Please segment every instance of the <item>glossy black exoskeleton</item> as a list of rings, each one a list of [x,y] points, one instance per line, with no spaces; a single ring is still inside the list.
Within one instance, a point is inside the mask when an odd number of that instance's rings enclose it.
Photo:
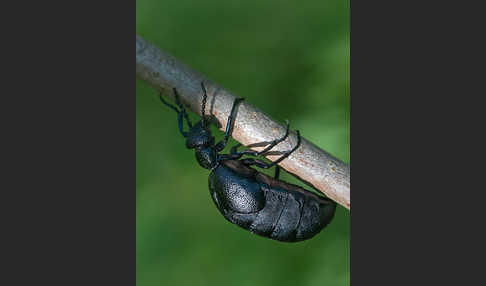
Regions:
[[[218,209],[227,220],[258,235],[280,241],[295,242],[309,239],[321,231],[334,217],[336,203],[330,199],[319,196],[298,186],[279,180],[279,168],[277,164],[286,158],[300,146],[300,133],[296,131],[298,140],[297,144],[275,161],[268,164],[260,160],[251,158],[239,159],[244,155],[259,156],[266,153],[276,145],[286,139],[289,133],[289,123],[284,136],[269,143],[265,149],[259,152],[251,150],[237,151],[239,144],[231,148],[230,154],[219,154],[225,147],[231,133],[231,127],[236,115],[236,106],[243,98],[237,98],[233,104],[226,128],[224,139],[216,144],[209,128],[209,123],[205,116],[205,108],[207,96],[205,87],[202,82],[203,100],[201,110],[202,120],[193,127],[183,106],[179,101],[178,94],[174,87],[174,92],[178,108],[168,103],[160,96],[161,101],[173,109],[178,113],[178,123],[180,132],[186,139],[186,148],[195,149],[196,159],[202,167],[210,170],[209,181],[209,187],[212,198]],[[276,166],[275,175],[273,178],[249,167],[253,165],[265,169]],[[190,128],[188,132],[183,131],[183,121],[184,117]]]

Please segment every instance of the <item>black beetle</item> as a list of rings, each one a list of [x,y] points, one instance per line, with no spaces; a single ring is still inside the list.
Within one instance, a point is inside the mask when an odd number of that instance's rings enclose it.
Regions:
[[[231,148],[230,154],[219,154],[225,147],[231,132],[230,130],[236,114],[236,105],[244,98],[238,98],[234,101],[227,124],[223,141],[216,144],[209,127],[209,123],[205,116],[205,109],[207,93],[202,81],[203,99],[201,110],[202,118],[196,125],[192,126],[183,105],[179,101],[177,90],[173,89],[177,104],[180,109],[168,103],[160,95],[160,100],[178,113],[178,123],[180,132],[186,139],[186,148],[195,150],[196,159],[202,167],[210,170],[209,181],[210,193],[215,204],[224,217],[230,222],[261,236],[280,241],[289,242],[295,242],[309,239],[321,231],[334,217],[336,206],[335,202],[292,184],[279,180],[279,168],[277,164],[286,158],[300,146],[300,133],[296,131],[298,140],[297,145],[285,153],[277,160],[268,164],[260,160],[251,158],[239,159],[244,155],[259,156],[267,152],[287,137],[289,133],[289,122],[284,136],[269,143],[265,149],[259,152],[251,150],[237,151],[239,144]],[[274,179],[249,167],[253,165],[265,169],[276,166]],[[183,121],[184,117],[190,128],[188,132],[183,131]]]

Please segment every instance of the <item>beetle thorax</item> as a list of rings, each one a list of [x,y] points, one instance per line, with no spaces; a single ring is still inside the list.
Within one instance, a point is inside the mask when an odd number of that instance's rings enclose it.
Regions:
[[[186,140],[186,147],[190,149],[195,149],[195,153],[197,161],[202,167],[207,169],[211,169],[216,166],[217,162],[217,154],[214,148],[214,143],[215,139],[212,135],[208,125],[203,123],[202,120],[195,125],[191,128],[187,135]]]
[[[202,148],[196,148],[195,151],[196,158],[201,167],[208,169],[211,169],[216,166],[217,162],[217,154],[213,146],[208,146],[210,147]]]

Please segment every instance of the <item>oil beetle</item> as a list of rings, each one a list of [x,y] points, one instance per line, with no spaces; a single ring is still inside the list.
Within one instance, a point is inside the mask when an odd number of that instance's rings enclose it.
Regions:
[[[334,201],[306,190],[298,186],[279,180],[279,168],[277,164],[286,158],[299,147],[301,139],[297,130],[298,143],[290,150],[285,152],[275,161],[269,164],[257,159],[252,158],[240,159],[243,155],[258,156],[264,154],[288,137],[289,131],[289,125],[288,121],[285,135],[268,143],[267,147],[259,152],[251,150],[237,151],[239,144],[231,148],[230,154],[219,154],[225,147],[231,132],[230,130],[236,114],[236,105],[244,98],[237,98],[234,102],[228,120],[223,140],[216,144],[209,127],[209,121],[205,117],[205,108],[207,96],[206,89],[202,81],[203,99],[201,108],[202,120],[193,126],[183,106],[180,102],[177,90],[173,88],[178,108],[168,103],[160,96],[162,102],[177,112],[179,131],[186,139],[186,148],[195,150],[196,159],[202,167],[210,170],[209,181],[209,188],[211,196],[216,206],[224,217],[230,222],[261,236],[280,241],[289,242],[296,242],[311,238],[321,231],[334,217],[336,206]],[[266,169],[276,166],[274,178],[249,167],[253,165]],[[189,128],[188,132],[183,131],[183,121],[185,117]]]

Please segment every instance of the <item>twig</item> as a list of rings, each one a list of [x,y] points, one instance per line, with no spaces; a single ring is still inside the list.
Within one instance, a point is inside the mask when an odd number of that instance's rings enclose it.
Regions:
[[[163,92],[165,96],[173,97],[172,88],[176,87],[180,95],[181,101],[188,109],[200,115],[202,100],[201,81],[205,83],[208,93],[206,113],[214,116],[215,122],[221,130],[225,129],[228,116],[235,98],[233,94],[207,79],[165,52],[156,47],[137,35],[136,40],[136,75],[150,84],[157,90]],[[346,208],[350,210],[350,167],[336,158],[303,138],[299,148],[286,159],[282,161],[279,165],[287,171],[303,181],[319,190]],[[234,139],[247,146],[259,142],[270,141],[281,136],[285,131],[285,127],[245,101],[239,105],[232,136]],[[298,142],[293,131],[286,140],[275,146],[274,151],[287,151]],[[268,155],[268,160],[276,160],[279,155]],[[264,149],[261,147],[251,149],[259,150]]]

